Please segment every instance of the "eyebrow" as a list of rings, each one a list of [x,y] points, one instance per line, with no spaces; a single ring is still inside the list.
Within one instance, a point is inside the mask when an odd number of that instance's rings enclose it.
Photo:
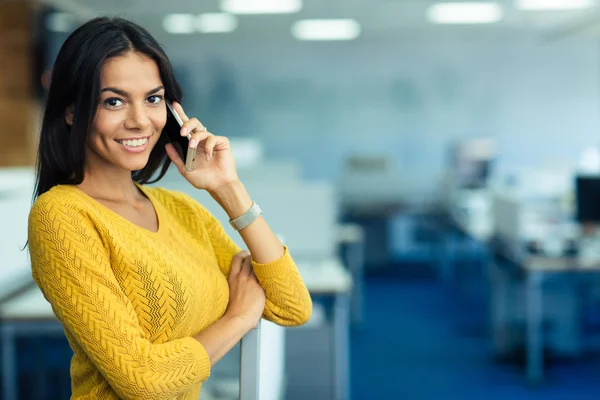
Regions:
[[[130,94],[126,91],[113,87],[106,87],[101,90],[101,93],[110,91],[115,93],[124,97],[130,97]],[[159,86],[147,92],[146,92],[145,96],[148,96],[156,93],[164,89],[164,86]]]

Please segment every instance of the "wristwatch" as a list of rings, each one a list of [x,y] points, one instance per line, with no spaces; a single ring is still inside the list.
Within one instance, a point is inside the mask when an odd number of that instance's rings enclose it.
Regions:
[[[239,231],[245,228],[254,222],[262,213],[261,208],[254,201],[249,210],[247,211],[239,217],[229,221],[232,227],[237,231]]]

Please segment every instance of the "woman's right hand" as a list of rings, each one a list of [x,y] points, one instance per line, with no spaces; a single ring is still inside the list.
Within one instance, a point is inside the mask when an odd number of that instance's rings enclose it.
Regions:
[[[232,262],[228,279],[229,287],[229,301],[226,313],[227,316],[239,318],[247,324],[248,330],[256,327],[264,311],[266,299],[265,292],[254,274],[252,265],[251,256],[248,251],[242,251],[234,256]]]

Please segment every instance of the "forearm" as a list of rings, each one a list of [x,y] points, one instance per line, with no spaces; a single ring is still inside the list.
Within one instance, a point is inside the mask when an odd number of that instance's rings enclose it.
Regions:
[[[209,357],[212,367],[238,343],[249,330],[248,325],[241,317],[228,316],[226,315],[197,335],[193,336],[205,349]]]
[[[280,241],[270,228],[262,216],[239,232],[246,244],[252,256],[254,272],[266,293],[266,303],[263,317],[282,325],[293,326],[305,323],[310,317],[312,309],[312,302],[307,289],[293,260]],[[211,193],[212,197],[221,205],[231,219],[237,218],[249,210],[253,201],[240,181],[223,188],[216,193]],[[225,234],[221,229],[215,240],[218,249],[227,240],[222,238]]]
[[[284,253],[284,249],[281,242],[271,229],[264,218],[261,215],[257,220],[239,232],[252,256],[253,261],[262,264],[268,264],[280,258]],[[252,205],[252,200],[241,181],[236,182],[221,188],[217,191],[210,194],[218,202],[228,215],[230,219],[234,219],[240,216],[250,209]]]

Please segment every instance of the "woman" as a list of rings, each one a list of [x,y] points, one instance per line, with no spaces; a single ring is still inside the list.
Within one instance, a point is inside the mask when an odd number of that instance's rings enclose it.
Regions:
[[[64,43],[55,63],[40,137],[36,199],[29,216],[29,240],[33,277],[61,322],[74,353],[71,369],[73,399],[196,399],[213,366],[263,317],[281,325],[294,326],[308,321],[313,303],[289,253],[269,228],[238,178],[227,138],[210,134],[197,119],[187,117],[178,102],[182,95],[164,51],[144,29],[123,19],[96,18],[79,27]],[[214,217],[192,198],[180,193],[142,186],[158,172],[160,179],[172,161],[188,182],[198,190],[207,190],[234,221],[250,252],[241,252]],[[167,119],[166,99],[172,101],[184,123],[179,134],[190,137],[189,146],[198,148],[195,170],[187,171],[176,150],[167,141],[163,132]]]

